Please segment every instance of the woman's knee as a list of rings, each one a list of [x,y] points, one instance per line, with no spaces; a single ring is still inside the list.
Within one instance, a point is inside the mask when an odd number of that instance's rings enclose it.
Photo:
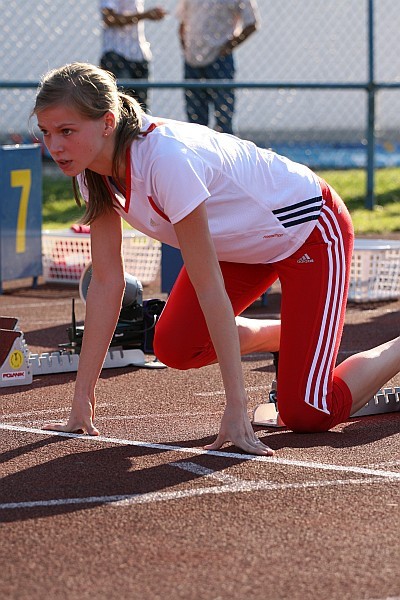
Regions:
[[[332,426],[332,415],[316,409],[305,403],[303,399],[297,402],[292,399],[288,403],[279,400],[278,404],[279,414],[282,420],[289,429],[296,433],[316,433],[328,431]]]
[[[170,367],[178,369],[185,369],[185,357],[186,353],[184,348],[175,337],[164,335],[156,329],[153,342],[153,348],[155,356],[163,363]]]
[[[190,339],[190,335],[186,332],[185,336],[171,335],[165,335],[156,329],[153,345],[155,355],[158,359],[169,367],[181,370],[185,370],[193,368],[199,368],[207,365],[214,361],[215,357],[215,353],[211,343],[198,346],[194,345]]]

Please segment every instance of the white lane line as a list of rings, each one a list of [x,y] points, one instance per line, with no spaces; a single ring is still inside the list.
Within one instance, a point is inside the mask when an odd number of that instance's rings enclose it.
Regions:
[[[23,418],[40,415],[41,414],[49,414],[47,413],[54,414],[55,410],[59,413],[67,412],[71,410],[71,405],[64,407],[60,407],[45,409],[41,409],[24,412],[16,413],[9,413],[1,415],[1,419],[9,419],[13,418],[14,419]],[[108,408],[116,406],[120,406],[115,403],[109,404],[111,403],[96,403],[96,408]]]
[[[109,422],[110,421],[139,421],[148,419],[152,420],[161,419],[169,419],[173,418],[178,419],[186,417],[190,418],[193,417],[200,417],[204,419],[208,417],[222,416],[222,411],[218,412],[212,412],[208,413],[200,412],[196,413],[192,412],[182,413],[160,413],[141,415],[132,415],[126,416],[122,415],[114,416],[100,416],[96,415],[96,423],[103,421]],[[30,425],[35,426],[43,425],[43,419],[41,420],[30,420]],[[18,420],[12,423],[14,425],[19,425]],[[53,418],[50,422],[57,422]]]
[[[216,391],[202,392],[194,393],[194,396],[204,397],[208,397],[225,395],[225,391],[223,390],[220,390]],[[245,388],[246,392],[258,391],[262,391],[266,392],[269,390],[268,386],[264,385],[262,386],[253,386],[247,387]]]
[[[173,466],[185,471],[187,471],[199,476],[207,478],[211,478],[222,482],[228,484],[232,484],[243,483],[244,480],[241,479],[222,472],[207,468],[192,462],[170,462],[168,466]],[[256,483],[258,482],[252,481],[251,483]]]
[[[134,505],[183,499],[209,495],[232,494],[244,492],[271,491],[277,491],[291,489],[303,490],[330,487],[352,485],[381,483],[382,479],[376,478],[352,479],[298,483],[273,483],[269,481],[250,482],[242,481],[221,486],[204,487],[188,490],[179,490],[164,492],[152,492],[140,494],[83,497],[79,498],[64,498],[49,500],[4,503],[0,505],[0,510],[24,509],[74,505],[108,504],[113,506],[122,507]]]
[[[140,420],[149,418],[152,419],[160,417],[163,418],[174,418],[196,416],[204,417],[209,416],[221,415],[223,411],[209,413],[188,411],[186,412],[149,413],[142,415],[132,415],[102,416],[96,415],[96,421],[100,419],[107,420],[133,420],[137,419]],[[53,416],[55,412],[60,413],[70,412],[71,406],[68,407],[58,407],[55,409],[46,409],[21,413],[12,413],[1,415],[1,419],[14,419],[30,417],[34,417],[43,414],[51,413]],[[120,406],[117,404],[111,404],[105,403],[104,405],[96,404],[96,408],[109,408],[115,406]],[[51,422],[55,422],[55,419],[51,419]],[[40,422],[39,421],[34,423],[35,425]]]
[[[102,436],[91,436],[79,434],[50,431],[12,425],[0,423],[0,430],[17,431],[23,433],[29,433],[48,436],[54,436],[72,438],[78,439],[84,441],[108,443],[122,445],[128,445],[164,451],[177,452],[186,454],[214,456],[224,458],[230,458],[242,461],[264,462],[268,463],[305,468],[357,474],[385,478],[392,480],[400,480],[400,472],[396,472],[351,466],[337,465],[307,461],[284,459],[274,456],[258,456],[247,454],[229,452],[205,450],[197,447],[187,447],[117,438],[113,438]]]
[[[389,596],[391,597],[386,597],[370,599],[373,600],[400,600],[400,596]]]
[[[69,405],[69,408],[65,407],[58,407],[55,409],[47,409],[35,410],[27,412],[21,413],[12,413],[2,414],[1,417],[3,419],[15,419],[24,418],[24,419],[35,416],[49,414],[54,414],[54,412],[61,413],[66,413],[71,408]]]
[[[368,463],[368,467],[373,468],[385,467],[390,466],[400,466],[400,459],[396,460],[386,461],[374,463]]]
[[[113,421],[126,420],[130,420],[159,419],[157,418],[166,419],[179,419],[187,417],[200,417],[204,419],[208,417],[221,416],[223,411],[215,412],[197,412],[187,411],[189,412],[153,413],[155,414],[149,413],[144,415],[116,416],[105,416],[103,417],[96,415],[96,421],[100,420]]]

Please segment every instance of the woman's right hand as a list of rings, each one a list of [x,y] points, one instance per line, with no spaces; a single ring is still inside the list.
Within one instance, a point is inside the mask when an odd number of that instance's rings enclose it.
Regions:
[[[221,423],[219,433],[215,441],[211,444],[205,446],[205,450],[219,450],[226,442],[230,442],[239,448],[250,454],[265,456],[272,456],[276,453],[261,441],[256,435],[253,429],[245,407],[237,406],[234,408],[226,406]]]

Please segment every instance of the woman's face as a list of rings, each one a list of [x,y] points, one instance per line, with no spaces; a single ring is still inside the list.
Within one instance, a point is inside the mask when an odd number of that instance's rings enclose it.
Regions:
[[[101,118],[94,120],[83,117],[72,106],[57,105],[43,109],[37,113],[38,125],[43,135],[44,142],[52,158],[67,176],[76,176],[87,168],[104,175],[111,175],[112,169],[113,142],[112,137],[114,130],[114,117],[112,113],[107,113]]]

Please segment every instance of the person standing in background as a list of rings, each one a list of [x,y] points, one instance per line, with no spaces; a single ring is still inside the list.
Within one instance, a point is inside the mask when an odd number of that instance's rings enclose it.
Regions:
[[[185,80],[206,79],[234,79],[235,71],[234,50],[259,28],[259,13],[256,0],[179,0],[177,11],[179,22],[179,35],[184,57],[184,72]],[[225,133],[233,133],[232,123],[234,111],[235,96],[232,88],[219,89],[205,88],[197,88],[185,90],[186,110],[189,122],[208,125],[209,121],[209,107],[213,106],[216,130]]]
[[[167,13],[162,7],[155,7],[144,12],[144,0],[100,0],[100,4],[103,23],[103,37],[102,54],[100,62],[100,66],[114,74],[117,79],[142,79],[147,80],[149,76],[149,64],[152,58],[150,46],[145,37],[144,26],[144,20],[158,21],[164,18]],[[138,101],[144,110],[148,109],[147,88],[141,88],[136,91],[128,90]]]

